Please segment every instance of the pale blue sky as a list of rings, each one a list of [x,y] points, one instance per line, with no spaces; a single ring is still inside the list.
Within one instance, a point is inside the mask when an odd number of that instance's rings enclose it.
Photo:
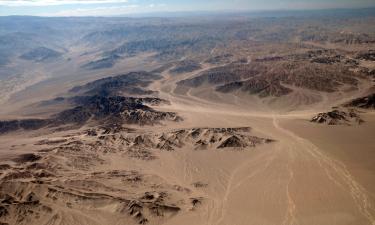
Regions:
[[[86,0],[0,0],[0,16],[11,15],[26,15],[49,16],[108,16],[123,15],[137,13],[160,12],[201,11],[216,11],[249,10],[310,9],[339,8],[362,8],[375,6],[375,0]]]

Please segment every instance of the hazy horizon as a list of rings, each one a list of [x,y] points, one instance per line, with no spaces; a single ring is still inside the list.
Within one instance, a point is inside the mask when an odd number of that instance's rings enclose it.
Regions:
[[[0,0],[0,225],[315,225],[375,225],[375,0],[179,0]]]
[[[20,15],[27,16],[119,16],[136,14],[171,13],[204,12],[262,11],[287,10],[306,10],[329,9],[366,8],[375,7],[375,2],[368,0],[351,1],[347,0],[342,1],[334,0],[324,1],[320,0],[310,1],[280,0],[272,0],[267,2],[256,0],[237,0],[233,1],[219,0],[209,1],[187,0],[182,1],[168,0],[92,0],[88,1],[84,0],[46,0],[42,1],[34,0],[18,0],[14,1],[4,0],[0,0],[0,16]]]

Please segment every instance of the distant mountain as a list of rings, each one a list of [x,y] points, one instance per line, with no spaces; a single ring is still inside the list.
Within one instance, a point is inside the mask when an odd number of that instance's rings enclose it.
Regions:
[[[92,61],[88,63],[83,65],[82,68],[88,69],[92,70],[109,68],[113,67],[118,60],[122,58],[121,57],[115,54],[114,54],[107,57],[102,58],[98,60]]]
[[[153,81],[161,78],[161,76],[157,74],[143,71],[137,72],[132,72],[122,75],[100,79],[86,84],[82,86],[76,86],[69,91],[72,93],[84,95],[115,96],[117,95],[128,94],[145,95],[153,93],[152,91],[143,89],[147,86]]]
[[[154,93],[153,91],[145,89],[153,80],[161,79],[160,75],[153,73],[141,71],[137,72],[132,72],[122,75],[100,79],[86,84],[82,86],[77,86],[70,90],[70,94],[74,96],[65,98],[61,97],[39,103],[41,106],[46,105],[52,105],[61,102],[66,102],[73,107],[62,111],[46,119],[28,119],[20,120],[0,121],[0,134],[20,130],[35,130],[46,127],[51,128],[55,128],[66,125],[81,126],[91,122],[97,122],[101,124],[127,124],[150,125],[158,124],[164,121],[179,121],[183,119],[173,112],[164,112],[155,110],[151,107],[163,104],[169,104],[167,100],[151,97],[124,97],[123,94],[134,94],[141,95]]]
[[[10,62],[11,62],[12,58],[16,57],[21,54],[41,44],[41,40],[34,34],[27,33],[21,32],[16,32],[12,33],[0,34],[0,65],[5,65]]]
[[[7,65],[5,64],[9,63],[9,56],[7,54],[1,53],[0,54],[0,66]]]
[[[27,52],[20,56],[21,59],[34,61],[36,62],[40,62],[48,60],[52,60],[58,58],[63,54],[61,53],[56,51],[45,47],[39,47]]]
[[[55,128],[66,125],[82,126],[89,122],[98,122],[101,124],[127,124],[150,125],[158,124],[163,121],[180,121],[181,119],[175,112],[163,112],[155,110],[145,104],[155,105],[168,103],[164,100],[156,98],[140,98],[116,96],[110,97],[95,95],[93,96],[79,96],[72,99],[76,106],[72,108],[63,111],[47,119],[30,119],[20,120],[0,121],[0,134],[20,130],[36,130],[44,127]]]
[[[195,61],[191,60],[184,60],[179,62],[178,62],[173,69],[170,70],[170,72],[177,74],[181,73],[192,72],[198,70],[202,68],[201,64]]]
[[[82,97],[77,100],[80,104],[74,108],[66,110],[56,115],[56,117],[52,120],[52,124],[56,125],[73,123],[80,124],[84,124],[90,119],[98,121],[113,123],[126,124],[153,125],[163,120],[169,120],[176,121],[180,119],[175,112],[161,112],[154,110],[148,106],[144,105],[143,98],[138,98],[117,96],[111,97],[105,97],[96,95],[94,96]]]
[[[348,63],[348,59],[344,57],[337,57],[337,61],[332,61],[321,58],[316,58],[307,52],[308,57],[303,55],[292,55],[284,57],[275,57],[260,59],[256,59],[252,62],[248,63],[232,63],[224,66],[220,66],[204,71],[197,76],[177,82],[180,87],[195,88],[206,85],[214,86],[216,91],[224,93],[231,93],[239,91],[250,94],[257,95],[260,97],[266,97],[270,96],[279,97],[293,92],[288,86],[292,86],[305,89],[330,93],[337,91],[341,86],[349,86],[355,89],[359,83],[357,79],[360,75],[350,69],[352,65]],[[316,57],[322,57],[323,53]],[[321,59],[317,63],[315,59]]]

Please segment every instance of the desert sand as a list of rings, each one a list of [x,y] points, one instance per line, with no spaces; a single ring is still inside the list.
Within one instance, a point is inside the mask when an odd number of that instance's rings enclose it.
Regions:
[[[159,110],[176,112],[185,120],[177,123],[169,122],[161,126],[139,128],[141,133],[152,133],[169,132],[177,129],[239,127],[251,127],[251,135],[272,140],[272,142],[243,148],[198,150],[188,144],[172,151],[152,150],[155,160],[141,160],[129,157],[120,151],[122,143],[111,142],[107,147],[114,146],[114,151],[90,153],[85,161],[72,161],[69,170],[60,169],[59,175],[39,184],[31,181],[25,174],[24,182],[7,183],[3,189],[22,197],[31,190],[38,194],[38,201],[53,209],[54,215],[34,217],[31,224],[121,224],[142,223],[142,219],[133,214],[129,208],[121,209],[122,203],[115,198],[131,198],[153,190],[151,200],[158,197],[163,189],[169,191],[166,200],[170,206],[158,209],[165,217],[148,221],[151,224],[205,224],[209,225],[244,224],[375,224],[374,194],[375,195],[374,171],[375,143],[373,137],[375,122],[375,116],[372,112],[366,113],[366,124],[362,126],[334,127],[312,124],[308,122],[312,115],[321,110],[297,110],[287,112],[281,109],[276,111],[261,104],[245,105],[217,97],[188,93],[180,94],[174,90],[176,81],[195,74],[174,77],[165,72],[164,79],[155,82],[148,88],[159,91],[159,97],[169,100],[171,104],[155,107]],[[3,164],[8,163],[14,166],[14,158],[21,154],[39,152],[45,144],[35,145],[36,142],[47,139],[51,141],[52,146],[65,137],[75,140],[89,141],[90,137],[76,131],[46,133],[42,130],[26,135],[22,132],[16,134],[6,135],[1,138],[1,156]],[[44,158],[49,164],[63,159],[48,152],[47,147],[44,153],[51,155]],[[40,207],[35,210],[43,216],[46,209]],[[118,180],[121,174],[128,180],[127,184]],[[56,186],[62,190],[45,187],[44,183]],[[117,175],[112,178],[104,175],[115,171]],[[19,224],[26,223],[28,219],[13,222]],[[75,200],[74,194],[86,196]],[[7,177],[12,172],[7,171],[1,175]],[[179,209],[174,210],[173,205],[178,205]],[[142,184],[137,184],[137,179],[141,180]],[[328,103],[323,101],[322,108]],[[78,153],[79,158],[85,153]],[[20,211],[16,213],[28,213]]]

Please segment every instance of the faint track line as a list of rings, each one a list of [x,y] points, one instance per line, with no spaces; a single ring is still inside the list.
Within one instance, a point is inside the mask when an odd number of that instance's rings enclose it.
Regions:
[[[317,147],[307,140],[302,138],[298,136],[292,132],[279,126],[276,116],[274,114],[273,119],[273,123],[276,129],[278,129],[284,133],[288,135],[306,147],[302,149],[304,149],[312,156],[316,159],[320,166],[324,169],[327,174],[328,178],[341,188],[346,186],[349,190],[351,197],[355,203],[357,208],[362,215],[369,221],[371,225],[375,225],[375,217],[373,214],[375,211],[366,193],[366,190],[357,182],[355,180],[347,169],[344,164],[340,162],[329,157],[320,151]]]

